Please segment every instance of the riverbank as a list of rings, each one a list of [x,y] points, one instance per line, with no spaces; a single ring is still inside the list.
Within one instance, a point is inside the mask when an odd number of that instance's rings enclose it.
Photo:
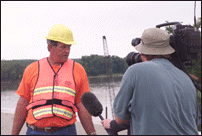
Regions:
[[[109,81],[109,77],[105,75],[101,75],[97,76],[89,76],[88,78],[90,86],[91,85],[95,85],[100,84],[98,85],[102,84],[102,86],[106,86],[106,83],[107,85]],[[113,80],[111,81],[112,85],[114,82],[121,82],[123,75],[118,74],[114,74],[116,75],[113,75]]]
[[[13,124],[14,114],[6,113],[2,113],[1,111],[1,135],[11,135],[12,126]],[[102,125],[94,124],[95,129],[98,135],[108,135],[106,131],[105,130]],[[74,124],[76,124],[77,134],[78,135],[87,135],[80,122],[78,121]],[[27,128],[25,124],[24,125],[19,135],[25,135],[26,133]],[[123,131],[119,132],[119,135],[126,135],[127,133],[126,129],[125,131]]]

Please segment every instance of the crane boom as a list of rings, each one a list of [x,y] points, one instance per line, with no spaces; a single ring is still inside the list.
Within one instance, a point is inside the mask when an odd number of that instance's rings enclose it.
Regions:
[[[108,93],[109,91],[110,102],[112,114],[113,120],[114,118],[114,113],[113,104],[115,96],[114,83],[113,73],[111,64],[110,57],[107,44],[106,38],[107,37],[103,36],[103,43],[104,53],[105,63],[106,73],[108,86],[107,87]]]

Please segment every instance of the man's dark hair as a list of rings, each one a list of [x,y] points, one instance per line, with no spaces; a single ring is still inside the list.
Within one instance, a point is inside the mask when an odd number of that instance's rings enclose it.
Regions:
[[[147,60],[151,60],[155,58],[162,58],[166,59],[171,60],[171,55],[145,55],[144,53],[144,57],[145,56]]]
[[[56,47],[58,42],[57,41],[49,40],[47,38],[47,44],[49,44],[49,42],[52,46]]]

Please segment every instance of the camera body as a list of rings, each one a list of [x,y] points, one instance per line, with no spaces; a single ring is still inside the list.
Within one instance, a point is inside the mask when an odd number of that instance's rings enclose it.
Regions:
[[[201,48],[200,33],[199,31],[196,31],[194,27],[189,25],[182,25],[178,22],[169,22],[171,23],[166,23],[158,25],[155,27],[159,28],[163,26],[174,25],[173,34],[174,35],[170,35],[170,45],[175,49],[175,53],[172,54],[172,56],[173,64],[179,68],[181,68],[183,64],[183,66],[192,66],[192,60],[197,59],[197,56],[200,51]],[[138,53],[132,52],[128,54],[126,58],[126,61],[129,66],[136,63],[142,62],[141,57],[142,56]],[[135,47],[137,45],[141,42],[141,38],[136,38],[132,40],[132,45]]]

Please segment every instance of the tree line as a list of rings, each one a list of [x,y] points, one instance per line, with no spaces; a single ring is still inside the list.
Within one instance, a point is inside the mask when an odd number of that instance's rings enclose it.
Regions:
[[[111,64],[110,66],[107,61],[108,58],[107,58],[103,56],[95,55],[91,55],[89,56],[82,56],[82,58],[74,61],[76,61],[79,62],[85,69],[88,76],[94,76],[105,75],[107,73],[107,69],[111,70],[109,69],[111,68],[113,74],[123,74],[126,70],[128,67],[128,66],[125,60],[127,59],[125,58],[121,58],[117,56],[110,56],[109,60]]]
[[[22,78],[25,68],[31,63],[35,61],[38,61],[36,60],[1,60],[1,81],[7,81],[20,80]]]
[[[22,77],[25,69],[28,65],[37,60],[1,60],[1,81],[6,81],[21,80]],[[106,74],[105,61],[105,57],[103,56],[95,55],[91,55],[89,56],[82,56],[82,58],[80,59],[72,59],[75,61],[81,64],[84,68],[85,69],[88,76],[95,76],[104,75]],[[121,58],[117,56],[111,56],[110,58],[111,66],[113,74],[123,74],[126,70],[128,68],[125,58]]]
[[[22,77],[25,69],[28,65],[37,60],[1,60],[1,81],[5,81],[20,80]],[[82,58],[80,59],[72,59],[75,61],[81,64],[84,68],[85,69],[88,76],[95,76],[106,75],[107,71],[106,70],[110,68],[108,64],[106,68],[106,60],[107,60],[104,56],[96,55],[91,55],[89,56],[82,56]],[[110,56],[111,69],[113,74],[120,75],[124,74],[124,73],[128,67],[127,63],[126,62],[126,56],[125,58],[121,58],[117,56]],[[197,62],[196,60],[193,61],[194,65],[194,66],[186,68],[188,73],[198,76],[199,76],[199,81],[201,82],[201,72],[201,54],[202,53],[198,54],[198,58]]]

